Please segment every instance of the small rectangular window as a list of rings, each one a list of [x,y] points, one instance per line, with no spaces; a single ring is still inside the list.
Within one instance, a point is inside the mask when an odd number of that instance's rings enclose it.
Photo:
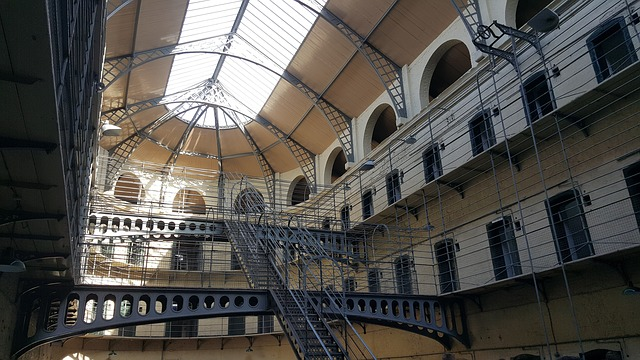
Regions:
[[[370,269],[367,274],[368,280],[369,291],[375,293],[381,292],[380,291],[380,270],[378,269]]]
[[[237,255],[235,252],[232,252],[231,255],[230,270],[241,270],[241,265]]]
[[[346,278],[344,282],[344,290],[348,292],[355,292],[356,290],[356,282],[354,278],[348,277],[350,278]]]
[[[342,230],[346,230],[350,228],[350,205],[345,205],[341,210],[340,214]]]
[[[371,191],[370,190],[365,192],[364,192],[362,196],[362,205],[363,219],[366,219],[372,216],[374,212],[373,203],[373,195]]]
[[[128,326],[122,327],[118,329],[118,336],[131,337],[135,336],[136,334],[136,327],[135,325],[133,326]]]
[[[427,183],[434,180],[439,177],[443,175],[443,171],[439,151],[439,147],[437,143],[432,146],[424,151],[422,155],[423,159],[423,163],[425,180]]]
[[[638,227],[640,227],[640,162],[631,165],[624,169],[623,172],[627,186],[627,188],[632,205]]]
[[[453,239],[446,239],[439,242],[434,245],[438,267],[440,287],[441,293],[446,293],[454,291],[458,289],[457,272],[455,258],[455,251]]]
[[[544,70],[533,75],[523,83],[523,99],[529,124],[530,124],[554,110],[554,105],[551,96],[547,79]]]
[[[273,315],[259,315],[258,318],[258,328],[257,332],[260,333],[270,333],[274,332],[274,320]]]
[[[483,111],[472,119],[469,123],[469,131],[473,156],[477,155],[488,149],[496,143],[490,114],[486,111]]]
[[[498,280],[519,275],[522,273],[517,245],[511,217],[507,216],[492,222],[486,226],[489,240],[490,249],[494,271],[495,279]]]
[[[616,73],[620,71],[637,60],[637,58],[623,17],[619,17],[610,20],[601,25],[587,40],[587,44],[598,82],[601,82]]]
[[[401,198],[400,175],[398,170],[394,170],[386,176],[386,185],[388,204],[390,205],[400,200]]]
[[[115,251],[115,246],[112,238],[105,238],[107,239],[103,239],[100,243],[100,250],[102,255],[110,259],[113,259]]]
[[[165,336],[170,337],[196,337],[198,334],[198,319],[189,319],[187,320],[178,320],[172,321],[167,323],[165,330]]]
[[[400,294],[413,294],[412,267],[412,261],[408,255],[403,255],[396,258],[394,263],[395,267],[397,292]]]
[[[130,243],[129,247],[128,256],[128,263],[132,265],[139,266],[143,265],[145,250],[144,243],[141,241],[135,241],[135,240]]]
[[[568,190],[550,198],[546,204],[550,222],[552,227],[555,245],[559,263],[571,261],[586,257],[594,254],[593,248],[591,242],[586,220],[580,198],[580,193],[576,190]]]
[[[228,335],[244,335],[246,331],[245,326],[246,321],[244,316],[230,316],[228,319]]]
[[[172,270],[187,270],[196,271],[201,269],[202,260],[201,257],[201,248],[199,243],[183,241],[174,241],[172,257]]]

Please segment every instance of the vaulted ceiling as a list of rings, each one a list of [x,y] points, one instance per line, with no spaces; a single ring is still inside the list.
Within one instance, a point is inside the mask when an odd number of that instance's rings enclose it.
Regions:
[[[287,1],[247,0],[215,1],[193,0],[129,0],[110,6],[106,29],[106,62],[103,77],[103,119],[124,128],[120,136],[102,138],[100,145],[119,157],[121,164],[128,159],[163,163],[167,165],[205,168],[258,176],[295,169],[325,150],[342,134],[342,144],[349,143],[348,129],[351,118],[357,116],[386,89],[378,73],[358,47],[372,48],[400,67],[412,62],[457,16],[449,1],[389,0],[331,0],[324,4],[313,0]],[[357,33],[355,45],[339,28],[344,25]]]

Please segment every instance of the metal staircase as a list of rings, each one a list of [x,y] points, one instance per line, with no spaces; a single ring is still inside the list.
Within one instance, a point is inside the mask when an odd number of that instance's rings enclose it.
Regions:
[[[266,252],[256,234],[255,225],[245,221],[234,221],[228,220],[225,221],[228,237],[241,268],[252,288],[257,289],[268,289],[272,286],[276,285],[275,279],[270,271],[267,271],[271,265]]]
[[[325,308],[341,309],[344,303],[344,292],[337,292],[330,287],[325,286],[322,274],[322,266],[338,266],[314,236],[302,227],[290,227],[290,219],[281,219],[276,215],[262,215],[254,222],[249,215],[241,221],[226,220],[228,238],[234,249],[250,284],[256,288],[268,289],[275,304],[274,310],[293,348],[300,359],[344,359],[375,358],[343,313],[325,312]],[[344,325],[338,328],[329,323]],[[311,295],[311,291],[315,294],[321,293],[320,297]]]

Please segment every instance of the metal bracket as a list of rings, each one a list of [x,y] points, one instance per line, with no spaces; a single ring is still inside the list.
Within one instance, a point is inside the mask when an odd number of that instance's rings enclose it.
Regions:
[[[570,115],[566,115],[560,112],[555,112],[554,115],[557,121],[558,120],[564,120],[577,127],[582,132],[585,137],[589,137],[589,128],[584,119],[576,117]]]
[[[453,189],[458,192],[462,199],[464,199],[464,190],[462,185],[458,183],[452,182],[447,182],[440,180],[436,180],[436,183],[446,186]]]
[[[282,345],[282,341],[283,335],[281,334],[272,334],[273,338],[274,336],[278,342],[278,346],[281,346]]]
[[[458,295],[465,299],[469,300],[475,304],[479,309],[482,313],[484,311],[481,300],[480,296],[476,295],[469,295],[462,294]]]
[[[517,172],[521,172],[521,168],[520,163],[517,157],[517,155],[513,155],[509,156],[509,153],[505,152],[499,152],[492,149],[489,150],[490,155],[495,155],[503,158],[507,160],[516,168]]]
[[[416,220],[419,220],[419,208],[421,207],[415,207],[411,208],[405,205],[397,204],[393,206],[397,209],[400,209],[404,211],[409,213],[414,216]]]

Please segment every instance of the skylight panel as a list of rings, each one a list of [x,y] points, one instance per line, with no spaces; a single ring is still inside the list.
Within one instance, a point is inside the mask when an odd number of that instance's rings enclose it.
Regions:
[[[264,105],[280,78],[279,75],[290,62],[316,19],[316,15],[294,1],[270,0],[252,0],[248,2],[246,10],[242,12],[243,0],[190,0],[178,43],[185,43],[229,34],[238,20],[237,34],[250,45],[233,38],[228,51],[233,55],[246,56],[253,61],[266,64],[271,71],[241,59],[230,56],[206,54],[184,54],[175,56],[165,94],[171,94],[179,92],[216,75],[216,79],[226,90],[235,103],[240,102],[245,114],[255,116]],[[198,121],[198,126],[216,126],[212,111],[208,111]],[[187,122],[192,121],[194,112],[189,111],[181,118]],[[229,119],[225,120],[221,118],[219,122],[221,127],[234,125]],[[324,1],[313,1],[323,5]],[[218,66],[220,71],[216,72]]]

